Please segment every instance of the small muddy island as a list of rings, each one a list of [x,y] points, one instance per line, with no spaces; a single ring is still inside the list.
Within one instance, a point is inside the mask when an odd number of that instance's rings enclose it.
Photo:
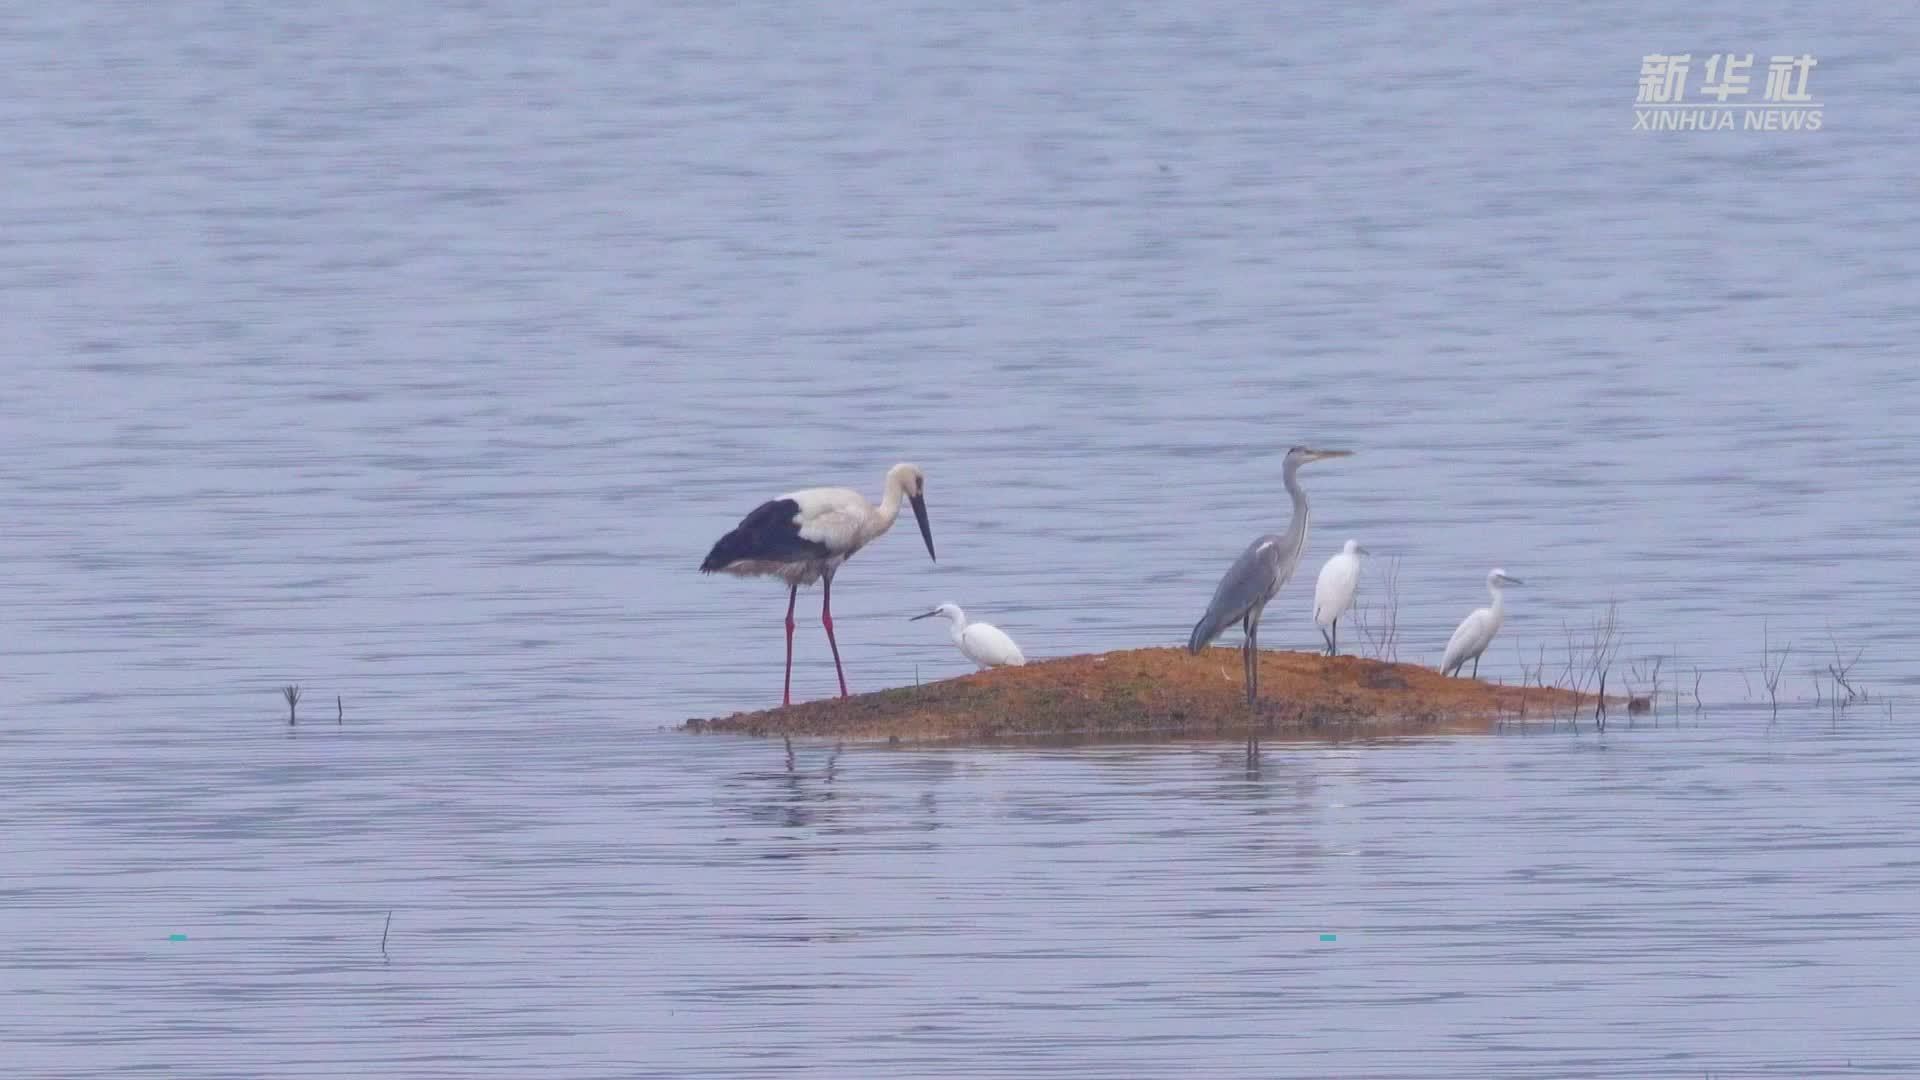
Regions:
[[[1239,649],[1213,648],[1195,656],[1171,647],[1066,657],[983,671],[937,682],[686,723],[690,731],[910,742],[953,742],[1034,739],[1196,736],[1241,737],[1245,734],[1356,737],[1417,733],[1485,731],[1502,722],[1547,722],[1592,713],[1594,697],[1554,688],[1509,686],[1442,676],[1431,668],[1345,656],[1263,651],[1260,660],[1260,708],[1246,704]]]

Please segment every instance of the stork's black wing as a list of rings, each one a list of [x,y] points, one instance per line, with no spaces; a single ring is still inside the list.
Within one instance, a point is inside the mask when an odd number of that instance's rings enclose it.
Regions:
[[[737,561],[756,560],[791,562],[827,557],[830,553],[826,545],[801,537],[796,519],[801,508],[794,499],[775,499],[761,504],[715,544],[700,567],[703,574],[718,571]]]

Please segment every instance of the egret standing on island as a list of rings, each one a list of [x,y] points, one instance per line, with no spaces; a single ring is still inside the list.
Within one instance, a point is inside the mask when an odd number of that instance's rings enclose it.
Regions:
[[[1355,597],[1361,568],[1360,555],[1371,554],[1354,539],[1348,539],[1342,550],[1324,563],[1317,580],[1314,599],[1313,617],[1327,644],[1327,656],[1337,655],[1337,624],[1340,617],[1351,607]]]
[[[1292,516],[1285,535],[1268,534],[1255,540],[1232,565],[1221,580],[1203,618],[1194,627],[1187,648],[1197,654],[1233,623],[1241,623],[1245,637],[1243,652],[1248,704],[1257,704],[1257,628],[1263,609],[1288,581],[1300,561],[1309,530],[1309,504],[1296,476],[1301,465],[1322,459],[1349,456],[1351,451],[1311,449],[1297,446],[1290,449],[1284,459],[1283,484],[1292,501]]]
[[[877,508],[856,491],[843,488],[814,488],[793,492],[761,504],[715,544],[699,569],[703,573],[724,572],[742,576],[776,576],[790,584],[790,598],[786,618],[786,673],[782,705],[789,705],[795,605],[799,586],[823,581],[822,623],[830,642],[842,697],[848,696],[830,612],[831,582],[839,567],[862,547],[891,529],[904,499],[910,503],[931,560],[935,558],[924,498],[924,474],[915,464],[894,465],[886,475],[883,499]]]
[[[949,619],[952,640],[964,655],[983,669],[1000,666],[1018,666],[1026,664],[1024,656],[1014,641],[997,627],[981,622],[969,622],[964,612],[957,604],[947,602],[924,614],[912,617],[909,622],[939,616]]]
[[[1500,629],[1504,618],[1503,586],[1525,584],[1519,580],[1509,577],[1502,569],[1494,568],[1487,577],[1487,587],[1492,597],[1492,607],[1477,609],[1470,613],[1455,630],[1446,648],[1441,665],[1443,675],[1457,674],[1469,659],[1473,661],[1473,678],[1477,678],[1477,661]]]

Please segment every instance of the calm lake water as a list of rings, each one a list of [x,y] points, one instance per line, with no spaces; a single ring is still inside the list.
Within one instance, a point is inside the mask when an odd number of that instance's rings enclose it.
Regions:
[[[1911,49],[1879,7],[1552,8],[1008,5],[507,4],[444,6],[30,5],[0,18],[0,131],[9,149],[0,266],[11,343],[0,367],[0,825],[0,1045],[20,1076],[888,1076],[1791,1077],[1920,1075],[1920,752],[1914,416],[1920,415],[1920,213]],[[1270,648],[1313,648],[1310,576],[1349,535],[1399,567],[1401,658],[1432,663],[1494,564],[1526,580],[1481,674],[1505,680],[1618,601],[1624,663],[1661,655],[1684,700],[1652,724],[1361,745],[1271,745],[1254,771],[1235,744],[921,750],[776,744],[674,733],[680,721],[778,701],[783,590],[694,572],[708,545],[762,498],[815,483],[878,487],[895,460],[926,469],[938,564],[906,529],[880,540],[841,575],[835,623],[856,691],[965,671],[940,627],[905,619],[949,598],[1013,633],[1031,658],[1182,641],[1224,567],[1252,536],[1285,526],[1279,457],[1292,442],[1357,450],[1304,472],[1316,513],[1308,565],[1262,624]],[[1642,53],[1811,53],[1827,121],[1819,133],[1632,133]],[[802,599],[795,697],[833,692],[816,591]],[[1836,714],[1823,671],[1839,650],[1870,700]],[[1786,652],[1778,717],[1760,707],[1762,638]],[[278,686],[308,694],[290,731]]]

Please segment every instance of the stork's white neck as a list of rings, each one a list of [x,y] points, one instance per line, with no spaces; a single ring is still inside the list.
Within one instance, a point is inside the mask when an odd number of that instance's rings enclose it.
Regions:
[[[876,513],[869,518],[863,530],[865,540],[870,541],[889,530],[897,518],[905,495],[905,485],[889,474],[885,483],[882,500],[876,508]]]

